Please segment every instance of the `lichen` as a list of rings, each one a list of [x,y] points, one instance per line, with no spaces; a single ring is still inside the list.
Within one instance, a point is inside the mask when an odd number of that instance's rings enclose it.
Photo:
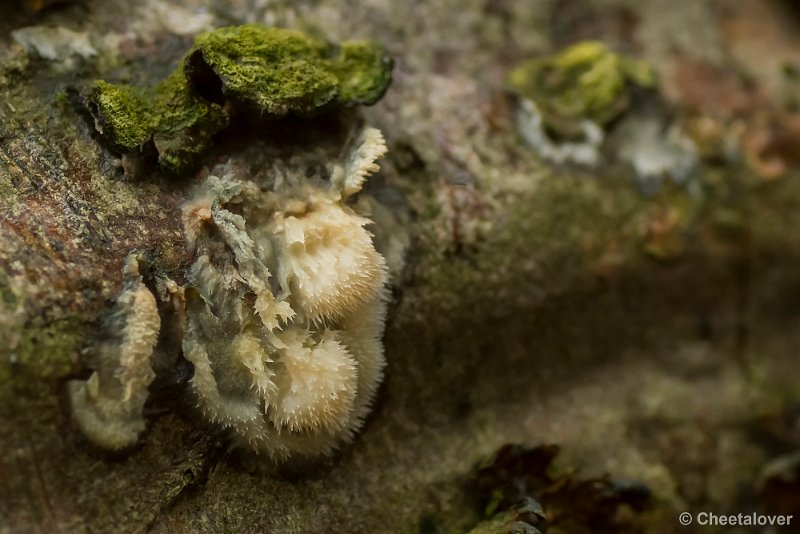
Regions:
[[[579,121],[582,134],[581,139],[562,141],[553,140],[548,133],[540,110],[532,100],[523,100],[518,105],[515,116],[515,120],[519,133],[528,145],[536,149],[540,156],[547,161],[559,164],[569,162],[583,165],[592,166],[596,164],[600,157],[600,149],[605,137],[601,128],[595,123],[589,120]]]
[[[82,101],[94,120],[95,128],[112,149],[123,154],[146,155],[154,150],[159,167],[178,175],[193,167],[198,157],[212,144],[214,137],[227,127],[230,120],[224,104],[255,109],[264,116],[278,116],[292,113],[305,116],[337,106],[370,105],[382,98],[391,80],[392,62],[381,45],[365,41],[344,42],[340,47],[296,31],[252,25],[222,28],[199,35],[194,45],[167,79],[152,88],[112,84],[101,79],[82,92]]]
[[[55,69],[65,71],[74,68],[77,58],[87,60],[98,55],[97,51],[92,45],[88,34],[84,32],[76,32],[64,27],[30,26],[11,31],[11,37],[28,52],[53,63]]]
[[[631,98],[630,85],[652,88],[656,83],[654,72],[647,63],[616,54],[601,42],[588,41],[578,43],[555,55],[526,61],[520,65],[509,74],[508,81],[509,88],[522,98],[533,101],[542,114],[545,125],[563,138],[572,138],[583,134],[582,121],[588,120],[601,126],[607,125],[621,114],[627,107]]]
[[[633,115],[622,120],[618,130],[622,142],[619,152],[620,159],[629,163],[635,172],[638,180],[645,192],[651,194],[659,188],[665,180],[671,180],[678,184],[684,184],[697,166],[698,160],[697,151],[691,139],[683,133],[677,125],[666,125],[656,117]]]
[[[106,326],[109,336],[97,349],[97,367],[87,381],[73,381],[69,383],[69,393],[76,422],[91,441],[105,448],[114,450],[126,448],[134,444],[145,427],[142,411],[148,395],[148,387],[155,377],[151,364],[151,357],[158,338],[161,322],[155,297],[145,285],[139,272],[137,255],[133,254],[127,260],[125,271],[125,285]]]
[[[191,385],[203,414],[211,421],[230,429],[242,444],[280,459],[293,454],[311,455],[328,453],[340,442],[349,440],[361,425],[380,381],[384,364],[381,338],[386,308],[386,266],[383,258],[373,247],[370,233],[364,228],[369,222],[346,205],[347,198],[359,191],[366,176],[377,168],[373,161],[386,150],[382,137],[375,129],[366,129],[346,159],[332,170],[330,180],[286,173],[268,191],[252,181],[238,179],[230,172],[221,177],[210,175],[183,209],[186,232],[195,259],[188,273],[187,320],[184,355],[196,368]]]

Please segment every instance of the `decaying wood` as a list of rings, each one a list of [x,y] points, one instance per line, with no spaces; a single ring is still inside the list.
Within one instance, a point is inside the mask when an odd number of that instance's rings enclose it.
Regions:
[[[476,464],[505,443],[558,443],[564,460],[588,475],[637,479],[650,488],[656,501],[647,532],[673,528],[678,510],[732,508],[738,503],[742,480],[758,496],[757,476],[774,455],[800,446],[797,434],[783,429],[783,408],[798,399],[796,290],[800,287],[800,185],[797,164],[797,119],[790,105],[798,90],[786,73],[800,48],[800,13],[789,1],[521,1],[435,0],[419,3],[389,2],[159,2],[68,2],[38,10],[42,2],[5,2],[0,9],[0,446],[0,531],[461,532],[485,519],[472,482]],[[122,285],[123,262],[133,249],[148,254],[159,271],[182,284],[189,261],[179,208],[213,165],[231,162],[244,172],[268,172],[273,158],[323,159],[340,147],[351,123],[365,121],[383,130],[390,147],[370,192],[403,228],[405,267],[396,275],[385,341],[388,370],[373,413],[356,442],[328,459],[280,466],[230,447],[229,437],[203,423],[183,390],[190,367],[161,370],[144,411],[148,427],[137,448],[112,456],[89,445],[71,420],[65,384],[89,376],[88,357]],[[124,170],[68,96],[70,89],[99,78],[145,84],[163,78],[201,30],[246,21],[312,30],[334,41],[364,36],[384,42],[396,60],[393,86],[378,105],[338,116],[264,124],[240,120],[191,175],[179,178]],[[688,181],[645,188],[628,165],[611,156],[594,169],[547,164],[518,135],[513,118],[515,102],[503,87],[506,74],[519,61],[583,39],[598,39],[651,62],[660,75],[654,115],[701,130],[709,143],[732,138],[738,155],[729,158],[698,144],[699,162]],[[25,26],[63,27],[82,34],[95,53],[61,47],[51,59],[11,34]]]

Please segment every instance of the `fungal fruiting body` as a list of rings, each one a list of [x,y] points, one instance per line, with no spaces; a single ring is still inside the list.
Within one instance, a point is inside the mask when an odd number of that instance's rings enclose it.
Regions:
[[[192,258],[184,287],[149,270],[146,285],[139,270],[139,253],[130,253],[124,270],[124,287],[103,329],[105,337],[94,349],[88,363],[95,369],[87,381],[71,381],[69,391],[75,419],[86,436],[100,447],[116,450],[134,445],[145,427],[143,408],[156,373],[173,369],[181,350],[194,369],[189,386],[205,419],[230,430],[242,445],[279,459],[294,455],[328,454],[340,443],[350,440],[363,423],[383,373],[385,363],[381,339],[387,307],[387,268],[385,258],[377,251],[367,226],[373,222],[352,208],[351,197],[360,192],[367,177],[379,168],[374,161],[387,151],[378,129],[361,129],[344,158],[318,173],[277,166],[265,182],[239,178],[231,171],[208,176],[183,206],[184,227]]]
[[[109,337],[96,349],[97,367],[87,381],[72,381],[69,385],[69,392],[75,418],[80,428],[91,441],[105,448],[115,450],[125,448],[134,444],[145,427],[142,411],[148,394],[148,387],[155,376],[150,364],[154,348],[157,342],[161,322],[155,297],[141,280],[136,254],[131,254],[126,262],[124,287],[105,326]]]
[[[374,161],[387,150],[380,132],[372,128],[365,128],[344,160],[335,165],[328,178],[281,172],[269,186],[234,177],[233,172],[207,178],[184,207],[184,225],[194,260],[188,274],[186,332],[183,342],[184,355],[195,367],[191,388],[204,415],[211,421],[231,430],[244,445],[277,458],[328,453],[341,441],[348,441],[363,422],[383,373],[384,361],[381,339],[386,308],[386,265],[383,257],[376,251],[367,227],[371,220],[357,214],[346,201],[360,190],[366,177],[378,168]]]

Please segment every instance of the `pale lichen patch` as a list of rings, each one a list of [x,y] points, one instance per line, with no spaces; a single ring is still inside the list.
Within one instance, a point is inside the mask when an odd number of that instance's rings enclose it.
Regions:
[[[30,26],[18,29],[12,32],[13,39],[18,43],[29,53],[52,62],[60,69],[68,70],[74,67],[77,59],[89,60],[99,54],[92,44],[87,33],[74,31],[64,27]]]

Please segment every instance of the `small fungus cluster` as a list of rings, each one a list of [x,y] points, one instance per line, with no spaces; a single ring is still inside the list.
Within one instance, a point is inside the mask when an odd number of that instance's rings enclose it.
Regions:
[[[267,190],[253,182],[236,179],[232,173],[207,177],[184,208],[184,226],[195,259],[188,273],[187,326],[183,344],[184,355],[196,368],[190,385],[206,418],[232,430],[247,446],[276,456],[328,453],[337,442],[349,439],[362,422],[381,377],[384,364],[381,338],[386,307],[386,266],[365,226],[371,222],[348,207],[347,199],[360,190],[366,177],[377,169],[374,160],[385,152],[383,138],[375,128],[363,130],[349,155],[332,169],[329,180],[286,173]]]
[[[95,128],[111,149],[124,155],[154,153],[159,168],[179,175],[194,166],[199,155],[212,145],[215,136],[229,125],[229,109],[254,110],[263,117],[293,115],[307,116],[334,108],[375,104],[390,85],[393,62],[381,45],[370,41],[350,41],[335,45],[293,30],[253,25],[242,25],[222,28],[200,35],[179,65],[164,81],[152,87],[136,87],[98,81],[81,92],[81,101],[93,119]]]
[[[316,175],[290,168],[276,170],[269,183],[239,178],[232,170],[208,176],[194,191],[183,207],[184,227],[192,258],[183,288],[168,280],[162,301],[172,300],[179,328],[171,328],[170,336],[182,336],[182,354],[195,368],[189,386],[205,419],[231,431],[242,445],[275,458],[329,453],[341,442],[348,441],[361,426],[382,376],[384,361],[381,339],[387,303],[387,268],[383,256],[376,251],[368,226],[372,221],[356,213],[347,200],[360,191],[367,177],[379,168],[374,161],[387,151],[381,132],[366,126],[357,134],[343,157]],[[161,324],[156,299],[139,274],[135,255],[130,257],[126,271],[126,282],[108,327],[110,335],[97,351],[95,371],[88,380],[69,384],[74,412],[80,427],[94,443],[116,450],[134,444],[145,425],[141,412],[154,376]]]

